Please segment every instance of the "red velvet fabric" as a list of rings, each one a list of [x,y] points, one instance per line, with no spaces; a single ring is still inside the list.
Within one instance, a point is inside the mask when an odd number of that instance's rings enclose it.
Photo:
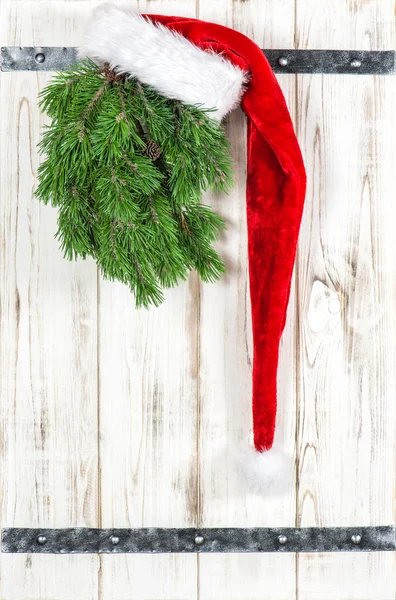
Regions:
[[[288,109],[283,94],[271,68],[261,49],[249,38],[227,27],[194,19],[156,15],[145,15],[150,19],[176,30],[199,47],[222,53],[234,63],[250,73],[250,82],[240,105],[248,118],[247,161],[247,220],[249,269],[253,338],[253,421],[254,443],[258,451],[268,450],[273,444],[276,417],[278,356],[280,341],[285,322],[295,255],[306,190],[306,175],[302,157]]]

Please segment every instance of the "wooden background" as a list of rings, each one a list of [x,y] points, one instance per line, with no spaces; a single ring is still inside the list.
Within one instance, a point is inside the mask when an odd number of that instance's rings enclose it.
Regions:
[[[241,111],[232,115],[228,125],[236,166],[236,187],[229,197],[207,198],[228,221],[228,232],[219,245],[228,262],[229,274],[219,285],[200,285],[194,275],[184,286],[169,292],[162,308],[137,312],[127,288],[101,280],[92,261],[69,263],[64,261],[54,239],[57,212],[32,200],[38,164],[36,148],[43,120],[35,99],[50,75],[33,73],[0,74],[0,246],[0,375],[1,379],[0,514],[1,526],[88,527],[199,526],[333,526],[391,524],[395,522],[396,260],[395,159],[396,77],[323,75],[279,76],[295,125],[307,167],[308,191],[279,371],[279,410],[277,440],[295,459],[297,468],[291,467],[286,495],[267,499],[246,493],[235,473],[234,455],[250,438],[251,352],[244,187],[245,173],[245,122]],[[387,600],[396,599],[396,565],[394,552],[373,554],[88,556],[2,555],[0,563],[0,600]],[[261,47],[360,49],[395,49],[395,0],[151,0],[128,3],[142,11],[199,17],[231,26],[254,38]],[[0,45],[78,45],[89,13],[97,3],[89,0],[0,0]]]

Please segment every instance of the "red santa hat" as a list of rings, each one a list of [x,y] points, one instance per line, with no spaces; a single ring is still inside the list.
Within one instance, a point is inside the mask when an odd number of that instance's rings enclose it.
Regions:
[[[290,116],[283,94],[271,68],[261,49],[249,38],[224,26],[189,18],[137,14],[107,3],[96,10],[86,29],[82,53],[98,61],[108,62],[116,71],[130,74],[168,98],[214,110],[213,115],[218,121],[240,104],[248,119],[247,150],[247,183],[246,198],[249,272],[253,338],[253,419],[254,451],[245,467],[248,480],[254,490],[264,489],[278,478],[282,460],[272,449],[276,420],[278,355],[281,336],[284,328],[297,242],[305,195],[306,177],[303,161]]]

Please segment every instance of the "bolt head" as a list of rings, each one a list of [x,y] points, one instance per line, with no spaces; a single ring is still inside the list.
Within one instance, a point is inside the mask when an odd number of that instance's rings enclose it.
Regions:
[[[43,63],[45,60],[45,55],[42,53],[38,53],[35,57],[35,61],[38,63]]]
[[[198,545],[202,545],[204,541],[204,537],[201,535],[196,535],[195,539],[194,540],[195,544]]]
[[[39,535],[36,540],[38,544],[43,545],[45,544],[47,540],[46,536],[42,535]]]
[[[281,66],[286,66],[288,65],[288,61],[287,57],[286,57],[283,56],[278,59],[278,64]]]
[[[114,546],[119,544],[120,540],[120,538],[118,536],[114,535],[113,534],[110,538],[111,544],[114,545]]]
[[[278,540],[281,545],[287,544],[286,543],[288,540],[287,536],[285,535],[279,535]]]
[[[362,539],[361,535],[357,534],[355,534],[351,536],[351,540],[353,544],[357,545],[360,544],[360,543]]]

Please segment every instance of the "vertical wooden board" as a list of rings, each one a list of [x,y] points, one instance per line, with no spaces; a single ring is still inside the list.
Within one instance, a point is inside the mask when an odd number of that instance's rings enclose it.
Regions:
[[[39,160],[36,147],[43,122],[37,106],[37,95],[49,76],[30,73],[1,73],[0,78],[1,126],[0,191],[0,295],[1,459],[1,526],[37,527],[97,526],[98,459],[97,444],[96,301],[96,268],[92,262],[69,263],[63,259],[54,236],[56,229],[56,210],[40,205],[33,197]],[[31,600],[39,598],[63,600],[93,600],[97,598],[97,556],[0,555],[0,557],[0,597],[5,600]],[[3,45],[63,44],[72,46],[77,40],[78,21],[76,12],[68,2],[68,18],[54,10],[56,3],[8,2],[0,2],[0,37]]]
[[[196,520],[197,492],[197,390],[198,290],[196,277],[192,275],[187,283],[167,292],[164,304],[158,308],[136,310],[131,292],[121,285],[100,281],[99,314],[100,400],[101,526],[140,527],[154,526],[175,527],[195,526]],[[104,600],[195,600],[197,596],[196,555],[131,555],[105,556],[101,557],[100,596]],[[195,16],[195,1],[130,2],[141,12]]]
[[[395,164],[394,131],[395,81],[393,77],[307,75],[298,77],[298,131],[308,172],[307,201],[300,238],[298,262],[298,303],[300,312],[299,347],[299,435],[298,525],[373,525],[394,523],[395,423],[395,324],[394,307],[396,282],[393,267],[396,253],[393,173]],[[316,1],[297,3],[298,47],[384,49],[394,47],[394,1],[332,4]],[[396,593],[395,561],[393,554],[371,555],[301,555],[298,560],[298,597],[304,600],[329,599],[392,599]]]
[[[201,286],[200,335],[200,489],[199,522],[201,526],[293,526],[295,521],[295,478],[294,455],[295,424],[294,393],[295,380],[294,349],[294,293],[290,301],[288,323],[283,337],[279,369],[278,422],[276,441],[290,456],[290,467],[285,493],[281,497],[259,496],[248,493],[245,481],[240,479],[237,466],[238,456],[248,449],[251,428],[251,369],[252,357],[250,303],[248,280],[245,183],[246,173],[246,133],[245,118],[240,110],[229,116],[227,129],[231,140],[235,169],[235,186],[230,195],[218,197],[208,195],[206,199],[227,221],[227,229],[218,246],[221,253],[226,259],[228,273],[220,283]],[[295,557],[291,555],[268,555],[200,555],[199,560],[200,597],[206,600],[236,600],[291,599],[295,597]],[[264,3],[255,0],[211,3],[200,0],[198,17],[233,27],[253,38],[261,47],[293,47],[294,27],[294,2],[290,0]],[[294,110],[294,76],[283,76],[280,81],[292,114]]]
[[[300,555],[298,562],[298,600],[332,600],[336,598],[342,600],[394,600],[395,596],[393,571],[395,561],[394,552],[370,553],[362,553],[310,554]]]
[[[196,519],[196,340],[197,322],[195,281],[191,280],[189,284],[166,294],[165,305],[145,313],[136,311],[130,293],[119,285],[101,283],[100,316],[100,356],[101,498],[102,514],[101,527],[145,527],[150,526],[179,527],[194,526]],[[196,598],[196,559],[194,555],[153,556],[141,555],[102,556],[101,581],[101,599],[138,600],[149,599],[180,600]]]

